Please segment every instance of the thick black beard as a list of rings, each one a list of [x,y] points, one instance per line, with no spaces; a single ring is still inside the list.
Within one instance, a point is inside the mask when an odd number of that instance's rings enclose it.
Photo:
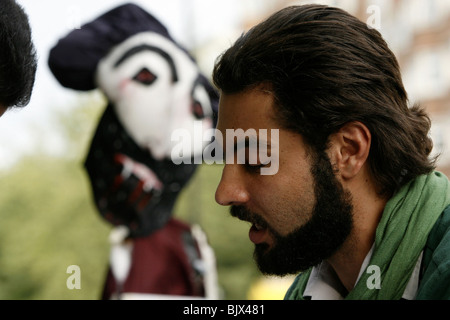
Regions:
[[[235,206],[231,208],[231,214],[241,219],[249,220],[269,229],[275,239],[273,247],[269,248],[266,243],[255,245],[254,258],[262,274],[282,276],[302,272],[330,257],[339,249],[348,237],[353,227],[353,209],[350,192],[344,190],[335,176],[330,162],[326,154],[322,153],[315,157],[315,162],[312,166],[311,171],[314,179],[316,203],[310,220],[304,225],[286,236],[282,236],[274,230],[258,215],[252,213],[241,206]]]

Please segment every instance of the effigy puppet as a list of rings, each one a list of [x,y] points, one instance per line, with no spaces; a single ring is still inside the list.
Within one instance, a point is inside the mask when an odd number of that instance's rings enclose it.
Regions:
[[[217,93],[187,51],[173,39],[164,25],[148,12],[133,4],[126,4],[113,9],[61,38],[51,50],[48,63],[51,71],[62,86],[79,91],[101,90],[107,98],[108,104],[100,120],[85,161],[85,167],[89,177],[94,201],[101,216],[114,226],[110,234],[111,248],[110,261],[102,299],[175,297],[184,296],[215,299],[217,295],[214,252],[208,245],[205,235],[198,226],[192,226],[174,217],[173,209],[178,196],[195,172],[198,165],[191,161],[175,164],[170,157],[174,144],[171,137],[174,130],[181,129],[194,136],[195,124],[200,124],[203,131],[214,129],[218,100]],[[191,158],[202,152],[204,144],[194,143],[191,147]]]

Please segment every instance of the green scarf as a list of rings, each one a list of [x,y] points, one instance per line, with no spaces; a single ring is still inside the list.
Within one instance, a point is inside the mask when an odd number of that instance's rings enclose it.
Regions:
[[[447,206],[450,205],[450,193],[449,182],[446,176],[439,172],[433,172],[432,174],[421,176],[405,185],[394,197],[390,199],[385,208],[381,219],[376,231],[373,255],[368,266],[379,266],[381,274],[381,289],[368,289],[367,280],[373,273],[365,271],[352,291],[347,295],[346,299],[353,300],[396,300],[401,299],[419,257],[426,243],[429,233],[439,217]],[[309,270],[298,276],[286,295],[285,299],[292,300],[301,300],[312,269]]]

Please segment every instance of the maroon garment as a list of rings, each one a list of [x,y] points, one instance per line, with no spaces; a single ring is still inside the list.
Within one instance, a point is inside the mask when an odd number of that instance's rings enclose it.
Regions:
[[[200,261],[200,254],[196,243],[193,237],[189,226],[175,219],[171,219],[163,228],[146,237],[138,238],[133,239],[133,248],[131,269],[123,287],[122,293],[147,293],[171,295],[186,296],[204,296],[203,278],[200,270],[196,270],[193,265],[195,260]],[[109,299],[116,293],[116,283],[111,271],[109,268],[102,299]]]

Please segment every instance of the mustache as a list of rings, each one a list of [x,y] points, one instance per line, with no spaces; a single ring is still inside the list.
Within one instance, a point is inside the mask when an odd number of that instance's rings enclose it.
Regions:
[[[239,219],[240,220],[249,222],[253,224],[257,224],[259,226],[263,228],[267,228],[269,229],[270,227],[266,221],[259,215],[255,213],[253,213],[243,206],[236,206],[234,205],[230,207],[230,212],[231,216],[232,216]]]

